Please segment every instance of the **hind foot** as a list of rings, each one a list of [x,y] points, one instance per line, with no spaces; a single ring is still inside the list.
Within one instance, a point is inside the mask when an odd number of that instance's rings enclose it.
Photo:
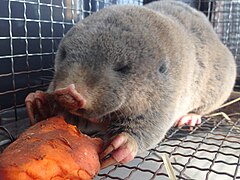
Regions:
[[[187,125],[190,126],[190,130],[192,130],[194,126],[195,126],[201,123],[202,122],[201,117],[202,116],[197,114],[191,113],[188,114],[183,116],[179,119],[177,124],[179,128],[183,126],[183,125]]]

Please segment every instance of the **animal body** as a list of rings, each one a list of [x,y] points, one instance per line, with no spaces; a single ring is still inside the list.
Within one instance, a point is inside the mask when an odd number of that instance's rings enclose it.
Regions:
[[[161,140],[169,129],[176,121],[180,120],[182,125],[190,119],[195,119],[195,123],[199,123],[199,117],[216,109],[227,99],[233,88],[236,75],[236,66],[232,54],[220,41],[205,15],[183,3],[172,1],[157,1],[144,6],[124,5],[112,6],[99,11],[76,24],[66,35],[62,40],[56,55],[55,64],[55,74],[47,92],[38,91],[29,95],[26,99],[27,107],[29,111],[30,118],[34,120],[34,114],[47,115],[56,109],[60,108],[62,112],[66,112],[82,118],[98,126],[104,126],[104,132],[110,136],[108,145],[101,155],[102,159],[109,154],[113,155],[103,162],[103,167],[111,164],[128,162],[133,159],[135,155],[153,147]]]

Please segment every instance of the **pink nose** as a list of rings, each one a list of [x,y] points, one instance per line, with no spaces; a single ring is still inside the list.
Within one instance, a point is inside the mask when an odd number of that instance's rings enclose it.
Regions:
[[[80,93],[78,93],[76,89],[74,84],[70,84],[70,85],[64,88],[62,88],[55,90],[54,94],[54,98],[58,101],[60,105],[69,110],[73,111],[83,107],[85,105],[86,101],[82,96]]]

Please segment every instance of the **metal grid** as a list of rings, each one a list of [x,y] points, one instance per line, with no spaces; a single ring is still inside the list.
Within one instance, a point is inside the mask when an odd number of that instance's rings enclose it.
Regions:
[[[168,133],[165,138],[158,146],[142,155],[135,158],[135,160],[126,165],[121,165],[102,170],[96,179],[134,179],[169,179],[169,178],[162,160],[162,155],[166,153],[169,157],[176,175],[177,179],[189,180],[190,179],[216,179],[218,178],[222,180],[231,179],[240,179],[240,133],[240,115],[235,114],[229,117],[233,120],[229,121],[222,117],[205,119],[202,124],[196,127],[191,132],[186,126],[184,129],[172,128]]]
[[[235,58],[238,65],[238,74],[240,77],[240,1],[238,0],[233,0],[229,1],[217,1],[216,2],[211,4],[211,7],[209,4],[208,15],[211,14],[211,18],[210,19],[213,25],[215,30],[221,39],[224,44],[231,50]]]
[[[1,49],[0,56],[1,69],[0,76],[0,82],[2,85],[0,89],[0,101],[5,103],[1,103],[1,112],[5,112],[11,110],[15,110],[15,117],[18,118],[17,109],[24,106],[24,98],[29,92],[38,89],[46,88],[48,86],[49,80],[44,80],[44,78],[52,76],[52,69],[54,56],[59,42],[68,29],[75,23],[74,16],[75,11],[72,10],[71,7],[65,6],[64,2],[58,1],[62,4],[53,4],[53,1],[46,3],[43,1],[20,1],[11,0],[7,1],[2,1],[1,4],[3,11],[0,17],[1,28],[0,39],[0,45]],[[72,11],[72,16],[68,22],[64,15],[66,11]]]
[[[29,126],[24,106],[24,99],[27,94],[38,89],[46,89],[51,79],[53,72],[53,62],[57,47],[61,39],[68,30],[78,21],[100,9],[113,4],[136,4],[140,5],[148,1],[134,0],[1,0],[0,13],[0,123],[15,137]],[[127,165],[123,165],[116,167],[111,167],[100,172],[96,179],[169,179],[162,161],[161,155],[165,153],[169,155],[176,174],[178,179],[240,179],[240,174],[238,167],[240,164],[240,137],[239,133],[240,119],[240,115],[234,115],[232,122],[222,118],[207,119],[190,133],[187,129],[178,129],[172,128],[168,133],[165,139],[155,148],[138,157],[133,161]],[[236,58],[238,65],[238,72],[240,76],[240,51],[239,47],[240,39],[240,0],[181,0],[202,11],[203,11],[212,23],[217,33],[221,39],[230,49]],[[0,130],[0,152],[12,141],[6,131]],[[240,89],[240,80],[235,87]]]

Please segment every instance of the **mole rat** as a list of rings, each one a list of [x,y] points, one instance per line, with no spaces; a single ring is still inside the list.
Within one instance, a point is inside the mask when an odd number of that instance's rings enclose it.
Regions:
[[[201,116],[218,108],[229,96],[233,88],[236,76],[236,65],[233,57],[229,50],[222,44],[204,14],[181,2],[169,1],[157,1],[144,6],[126,5],[114,5],[101,10],[84,19],[72,27],[61,41],[55,59],[55,73],[47,92],[38,91],[27,96],[26,103],[30,119],[34,120],[36,114],[46,117],[62,113],[70,114],[85,120],[99,127],[109,136],[108,143],[102,153],[102,167],[118,163],[126,163],[133,159],[135,155],[153,147],[163,138],[168,130],[179,120],[179,125],[187,124],[192,125],[200,123]]]

